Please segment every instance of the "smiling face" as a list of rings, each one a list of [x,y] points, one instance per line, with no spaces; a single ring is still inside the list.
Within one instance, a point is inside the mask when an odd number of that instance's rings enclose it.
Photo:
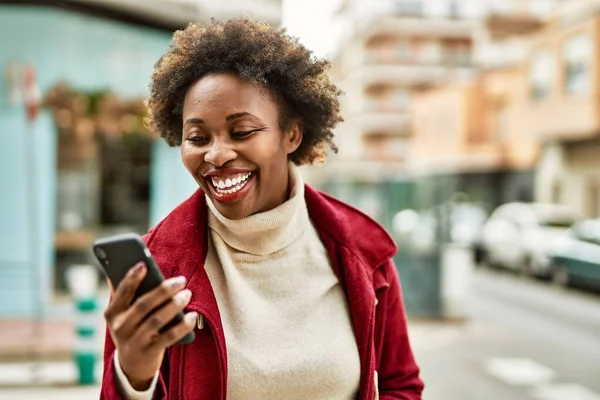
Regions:
[[[288,156],[298,148],[302,139],[301,131],[297,123],[284,133],[280,128],[278,106],[274,98],[263,86],[245,81],[235,74],[209,74],[192,85],[185,96],[183,107],[183,126],[181,152],[182,160],[185,166],[212,201],[219,212],[228,219],[238,219],[275,208],[288,199]]]

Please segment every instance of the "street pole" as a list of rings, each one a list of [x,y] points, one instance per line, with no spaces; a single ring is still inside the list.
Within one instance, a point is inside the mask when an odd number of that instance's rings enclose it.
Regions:
[[[36,84],[35,73],[32,66],[27,66],[24,72],[24,96],[27,121],[27,128],[23,138],[25,169],[25,178],[27,182],[27,205],[28,233],[30,269],[30,280],[32,295],[32,303],[33,307],[31,333],[33,340],[30,353],[33,359],[32,372],[33,382],[40,381],[39,372],[39,364],[41,353],[41,346],[44,338],[43,323],[43,310],[44,304],[42,283],[40,277],[40,245],[37,228],[39,220],[38,209],[36,146],[37,142],[34,138],[35,132],[35,124],[40,108],[40,95]]]

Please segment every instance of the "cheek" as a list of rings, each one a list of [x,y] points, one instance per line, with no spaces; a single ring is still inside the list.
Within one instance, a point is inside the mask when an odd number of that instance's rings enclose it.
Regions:
[[[186,168],[191,174],[195,176],[204,158],[204,152],[201,151],[191,146],[182,143],[181,150],[181,156],[182,162]]]
[[[259,164],[268,164],[270,169],[274,169],[281,168],[281,164],[287,162],[287,156],[285,144],[280,138],[275,136],[276,137],[270,137],[269,140],[261,141],[256,147],[252,153],[256,155],[255,158]]]

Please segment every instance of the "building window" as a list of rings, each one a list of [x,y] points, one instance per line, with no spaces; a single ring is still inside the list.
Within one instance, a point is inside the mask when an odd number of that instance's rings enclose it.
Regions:
[[[555,79],[555,64],[551,53],[546,50],[541,50],[534,55],[530,67],[529,75],[531,95],[534,99],[541,99],[549,97],[551,93],[553,83]]]
[[[448,14],[449,18],[453,19],[457,19],[461,17],[460,12],[460,8],[458,2],[458,0],[449,0],[448,9]]]
[[[419,0],[395,0],[394,4],[394,8],[395,12],[402,15],[411,16],[423,16],[423,3]]]
[[[397,46],[397,53],[398,61],[402,62],[411,63],[414,61],[414,50],[413,43],[407,40],[401,40]]]
[[[441,43],[438,41],[429,41],[422,44],[419,49],[419,53],[418,58],[421,63],[430,64],[440,64],[442,60],[443,49]]]
[[[529,0],[529,10],[531,14],[535,17],[544,19],[550,16],[553,10],[556,5],[556,0]]]
[[[511,14],[515,12],[515,3],[507,0],[499,1],[490,2],[489,6],[489,10],[490,14],[495,15],[507,15]]]
[[[568,39],[564,44],[563,51],[565,79],[565,86],[564,87],[565,93],[575,95],[584,95],[590,93],[591,83],[590,57],[591,51],[591,42],[589,36],[585,34],[579,34]]]
[[[509,115],[507,107],[505,104],[501,104],[496,108],[495,123],[495,134],[496,138],[499,143],[504,143],[508,137],[509,129]]]

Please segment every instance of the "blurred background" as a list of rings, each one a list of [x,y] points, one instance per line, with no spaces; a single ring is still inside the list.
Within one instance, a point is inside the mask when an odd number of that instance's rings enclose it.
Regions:
[[[104,328],[101,315],[109,294],[90,249],[95,238],[121,232],[144,232],[195,191],[196,185],[180,163],[178,149],[171,149],[143,126],[145,96],[153,65],[168,47],[172,33],[192,21],[248,16],[285,28],[319,56],[332,60],[332,78],[344,92],[341,102],[344,121],[335,132],[339,152],[322,165],[301,168],[307,182],[366,211],[390,231],[400,247],[395,261],[402,281],[413,346],[426,386],[424,400],[600,400],[600,0],[137,0],[0,0],[0,331],[0,399],[97,399]]]

